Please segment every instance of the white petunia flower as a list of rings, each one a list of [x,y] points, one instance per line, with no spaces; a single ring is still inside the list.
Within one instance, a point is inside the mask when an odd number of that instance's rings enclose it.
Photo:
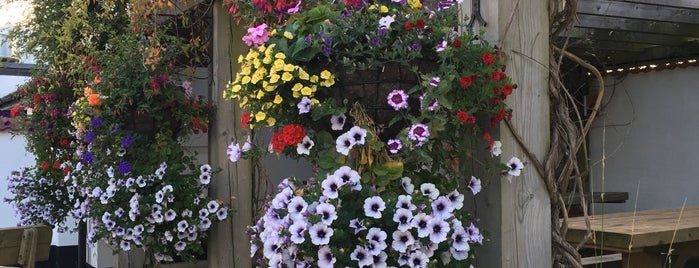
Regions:
[[[342,130],[346,121],[346,116],[345,114],[341,114],[339,115],[332,115],[331,118],[331,129],[337,131]]]
[[[311,138],[307,136],[305,136],[301,142],[297,144],[297,152],[299,155],[306,154],[304,155],[309,155],[310,153],[310,149],[312,149],[314,145],[313,139],[312,141]]]
[[[366,216],[369,217],[377,219],[381,218],[382,216],[381,212],[385,209],[385,204],[381,197],[377,196],[373,196],[366,199],[365,199],[363,207]]]
[[[421,193],[425,196],[427,196],[432,199],[436,199],[439,195],[439,191],[434,184],[430,183],[423,183],[420,187]]]
[[[516,157],[512,157],[508,162],[507,165],[509,169],[507,173],[515,177],[520,175],[521,171],[524,167],[524,165],[521,160]]]
[[[490,150],[491,155],[495,157],[500,155],[502,153],[502,149],[501,148],[502,144],[501,141],[494,141],[492,146]]]

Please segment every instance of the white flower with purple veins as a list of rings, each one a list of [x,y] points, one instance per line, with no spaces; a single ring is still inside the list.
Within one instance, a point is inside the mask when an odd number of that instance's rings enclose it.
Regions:
[[[441,196],[431,203],[432,211],[432,215],[434,218],[445,219],[451,218],[453,215],[454,208],[450,200],[445,196]]]
[[[338,217],[336,212],[336,208],[331,204],[327,203],[320,203],[316,208],[316,214],[321,216],[321,220],[322,222],[327,225],[331,225]]]
[[[183,251],[186,247],[186,243],[182,241],[178,241],[175,245],[175,249],[178,251]]]
[[[200,167],[200,172],[203,173],[211,173],[212,169],[212,168],[209,164],[205,164],[201,166]],[[164,162],[163,164],[165,164]]]
[[[355,249],[350,255],[350,259],[356,261],[357,261],[359,267],[368,266],[369,266],[373,263],[373,259],[369,253],[367,252],[365,248],[358,245],[357,245]]]
[[[346,116],[343,112],[343,114],[337,115],[332,115],[331,118],[331,129],[337,131],[342,130],[346,121]]]
[[[470,250],[470,246],[468,243],[470,240],[468,233],[462,228],[455,228],[455,229],[451,236],[452,242],[452,248],[453,248],[458,251],[468,251]]]
[[[340,187],[344,184],[341,178],[340,178],[336,176],[328,175],[326,178],[321,184],[323,195],[331,199],[339,198],[338,197],[338,192]]]
[[[120,243],[120,247],[122,251],[129,251],[131,249],[131,245],[130,242],[126,241],[121,241]]]
[[[412,252],[409,256],[408,264],[411,268],[422,267],[427,267],[427,262],[429,258],[429,257],[419,250]]]
[[[201,210],[200,208],[198,215],[199,213],[199,218],[201,219],[208,218],[209,213],[210,214],[207,208],[202,208]]]
[[[207,203],[207,207],[210,213],[214,213],[218,210],[219,206],[219,204],[216,200],[212,200]]]
[[[450,250],[450,252],[452,256],[455,260],[466,260],[468,257],[469,253],[470,252],[466,250],[462,251],[457,250],[453,247],[451,247]]]
[[[201,220],[199,224],[199,228],[204,231],[210,228],[212,221],[207,218],[205,218]]]
[[[360,182],[361,181],[361,177],[358,172],[347,166],[342,166],[333,173],[333,176],[339,177],[342,180],[343,184],[350,185],[352,186],[351,190],[356,190],[358,191],[362,189],[362,186]]]
[[[377,255],[379,250],[380,251],[385,250],[387,246],[385,242],[387,235],[388,234],[379,228],[374,227],[370,229],[369,230],[366,237],[367,240],[376,242],[379,243],[375,246],[378,246],[376,254],[371,254],[373,255]]]
[[[367,135],[367,130],[362,128],[358,126],[354,126],[347,132],[347,136],[353,140],[355,144],[361,144],[361,145],[365,144],[365,139]]]
[[[476,243],[482,244],[482,241],[483,237],[480,233],[478,226],[477,228],[472,222],[470,225],[466,230],[469,235],[469,241]]]
[[[459,193],[457,190],[455,190],[450,193],[447,196],[451,202],[452,206],[457,210],[461,209],[463,207],[464,195]]]
[[[379,28],[382,29],[386,29],[390,28],[390,26],[395,20],[393,16],[386,16],[379,19]]]
[[[164,194],[162,190],[160,190],[155,193],[155,199],[156,203],[162,203],[164,199]]]
[[[327,246],[322,246],[318,251],[318,260],[317,265],[321,268],[333,268],[335,261],[336,263],[336,259],[332,254],[329,247]]]
[[[355,144],[354,139],[348,136],[347,133],[345,133],[341,135],[336,139],[336,150],[337,152],[346,156],[348,155],[350,150],[354,145]]]
[[[310,149],[312,149],[314,145],[314,143],[309,136],[305,136],[301,142],[297,144],[297,153],[301,155],[306,154],[304,155],[309,155],[310,153]]]
[[[395,154],[399,152],[402,148],[402,142],[398,139],[389,139],[387,143],[388,148],[390,153]]]
[[[98,186],[99,187],[95,187],[92,191],[92,196],[93,198],[97,198],[101,196],[103,192],[102,193],[102,189]]]
[[[367,229],[363,224],[364,220],[360,220],[357,218],[351,220],[349,226],[354,229],[354,233],[355,235],[364,230],[368,230]]]
[[[132,178],[128,178],[125,182],[125,187],[129,188],[132,187],[135,182],[136,181]]]
[[[429,104],[429,105],[426,106],[427,110],[433,112],[431,111],[435,111],[439,105],[437,98],[432,98],[432,99]],[[425,99],[426,95],[426,93],[425,93],[421,95],[419,99],[420,101],[420,105],[421,107],[425,107],[423,100]]]
[[[446,41],[443,41],[437,45],[436,52],[440,52],[444,51],[447,47],[448,46]]]
[[[311,242],[315,245],[328,245],[330,238],[334,232],[332,228],[327,225],[323,223],[317,223],[309,228],[309,234],[311,238]]]
[[[308,204],[302,197],[296,196],[292,198],[290,203],[288,204],[287,209],[289,214],[301,214],[305,213],[308,206]]]
[[[481,191],[481,180],[473,176],[471,176],[468,186],[468,187],[472,192],[475,195]]]
[[[236,162],[241,158],[242,154],[242,150],[239,145],[236,141],[233,141],[227,148],[227,152],[226,152],[231,162]]]
[[[412,196],[410,195],[399,195],[395,206],[397,210],[398,209],[405,209],[411,211],[412,211],[418,208],[413,204],[412,203]]]
[[[208,173],[202,173],[201,175],[200,173],[199,180],[200,184],[204,185],[208,185],[210,183],[211,179],[211,175]]]
[[[116,211],[115,209],[114,215],[118,217],[118,218],[122,217],[123,213],[125,212],[123,208],[119,207],[119,209],[118,207]]]
[[[303,114],[308,113],[310,112],[311,102],[311,100],[307,97],[305,95],[297,105],[297,107],[299,110],[299,114]]]
[[[244,153],[250,151],[254,146],[254,145],[251,140],[251,136],[249,135],[248,135],[245,142],[242,147],[242,152]]]
[[[398,111],[402,109],[407,109],[409,104],[408,103],[408,98],[409,98],[408,94],[404,91],[400,89],[394,89],[394,90],[390,92],[387,96],[387,102],[394,110]]]
[[[288,231],[289,231],[291,235],[290,239],[293,243],[298,244],[302,244],[305,240],[305,234],[307,227],[307,222],[304,220],[298,220],[293,223],[293,224],[289,226]]]
[[[403,177],[401,180],[401,184],[403,189],[409,194],[412,194],[414,190],[414,186],[411,182],[411,179],[408,177]]]
[[[439,196],[439,191],[433,183],[424,183],[420,186],[420,190],[423,195],[423,196],[427,196],[431,199],[437,199]]]
[[[185,232],[186,230],[189,226],[188,222],[185,220],[181,220],[181,221],[177,223],[177,230],[180,232]]]
[[[507,166],[509,167],[508,174],[512,175],[513,176],[518,176],[521,174],[521,170],[525,167],[521,160],[516,157],[513,157],[508,161]]]
[[[363,207],[366,216],[369,217],[373,218],[378,219],[382,217],[382,213],[381,213],[385,208],[385,204],[381,197],[377,196],[373,196],[366,199],[365,199]]]
[[[392,241],[392,245],[391,245],[393,249],[399,252],[404,253],[408,250],[408,248],[412,247],[415,242],[415,241],[411,233],[412,232],[405,232],[401,231],[397,230],[399,231],[394,231],[392,235],[393,240]]]
[[[293,190],[289,188],[284,188],[283,190],[278,193],[272,201],[272,208],[277,209],[279,209],[286,208],[288,203],[291,199],[293,194]]]
[[[411,227],[411,221],[413,217],[412,212],[409,210],[404,208],[400,208],[395,211],[393,218],[393,221],[399,224],[397,228],[400,231],[404,232],[410,229]]]
[[[417,146],[421,146],[427,139],[430,135],[430,133],[427,125],[420,123],[418,123],[413,125],[409,128],[407,137],[411,140],[417,142]]]
[[[373,256],[373,262],[371,266],[371,267],[376,268],[384,268],[388,267],[386,261],[388,257],[388,255],[384,252],[380,252],[380,254],[376,256]]]
[[[411,222],[412,227],[417,229],[418,233],[418,237],[421,238],[427,237],[430,234],[431,230],[429,228],[429,224],[432,219],[429,215],[427,215],[424,213],[417,213],[413,218]]]
[[[429,235],[430,241],[437,244],[445,241],[450,230],[449,224],[441,218],[435,217],[430,220],[428,225],[430,230],[430,234]]]
[[[221,207],[216,213],[217,219],[220,221],[222,221],[226,219],[228,215],[228,208],[226,207]]]
[[[177,214],[176,213],[173,209],[169,209],[169,210],[165,212],[164,218],[166,222],[168,222],[174,220]]]
[[[430,80],[429,85],[435,87],[437,87],[439,84],[441,80],[440,77],[432,77]]]
[[[490,150],[491,156],[495,157],[500,155],[502,152],[502,148],[501,150],[502,145],[501,141],[494,141],[492,146]]]
[[[136,179],[135,183],[139,186],[138,187],[142,188],[146,186],[146,180],[141,176],[140,176]]]

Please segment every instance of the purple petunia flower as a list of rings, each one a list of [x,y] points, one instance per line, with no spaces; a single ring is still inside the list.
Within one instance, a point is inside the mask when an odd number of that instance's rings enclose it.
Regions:
[[[305,42],[310,43],[312,41],[312,37],[310,34],[308,35],[304,38]]]
[[[414,43],[410,46],[411,49],[415,51],[419,50],[420,46],[418,45],[420,44]]]
[[[398,153],[402,148],[402,143],[400,140],[396,139],[389,139],[387,143],[387,145],[389,148],[389,152],[393,154]]]
[[[123,137],[122,136],[122,141],[121,146],[125,148],[128,148],[133,142],[133,137],[131,135],[127,135]]]
[[[129,162],[125,161],[123,161],[118,165],[118,169],[119,171],[122,175],[126,175],[129,174],[132,170],[132,166]]]
[[[85,142],[90,143],[94,142],[96,137],[96,132],[92,131],[90,131],[86,133],[85,138],[84,137]]]
[[[91,119],[91,125],[93,128],[97,128],[102,122],[102,118],[100,117],[96,117]]]
[[[94,160],[94,156],[93,156],[92,152],[85,152],[82,156],[82,161],[87,164],[92,164]]]
[[[426,107],[428,111],[435,111],[436,109],[439,105],[437,98],[433,98],[427,106],[428,107]],[[422,94],[419,99],[420,101],[420,105],[421,107],[425,107],[424,103],[423,101],[426,96],[426,92],[425,94]]]
[[[432,77],[429,83],[430,86],[437,87],[440,81],[441,81],[440,77]]]
[[[400,89],[395,89],[387,95],[387,102],[393,109],[397,111],[399,110],[408,108],[408,94],[404,91]]]
[[[379,42],[379,38],[375,37],[372,37],[371,39],[371,43],[374,45],[378,44]]]
[[[297,105],[297,106],[299,110],[299,114],[304,114],[310,112],[311,100],[307,97],[305,95]]]
[[[427,125],[420,123],[419,123],[412,125],[409,130],[407,137],[411,140],[417,142],[417,146],[421,146],[427,139],[430,135],[430,133]]]
[[[472,192],[475,195],[479,192],[481,191],[481,180],[473,176],[471,176],[468,186],[468,187]]]

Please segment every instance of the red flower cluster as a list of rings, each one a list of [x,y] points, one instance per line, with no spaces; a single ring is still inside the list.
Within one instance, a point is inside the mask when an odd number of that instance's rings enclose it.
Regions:
[[[469,115],[467,112],[463,111],[458,111],[456,114],[456,116],[461,123],[466,123],[470,125],[472,125],[476,123],[476,117],[472,115]]]
[[[206,123],[202,122],[201,123],[197,117],[192,117],[193,131],[194,134],[199,134],[199,130],[201,130],[202,133],[207,133],[208,130],[207,125]]]
[[[405,29],[407,30],[411,30],[413,27],[413,25],[416,29],[421,30],[425,28],[426,24],[424,20],[422,19],[418,19],[414,22],[410,21],[411,20],[406,21],[405,25]]]
[[[462,75],[459,82],[461,87],[466,88],[470,86],[472,84],[477,80],[477,76],[473,75],[474,76],[468,76],[464,75],[463,77]]]
[[[279,131],[274,134],[271,140],[272,146],[274,150],[278,152],[282,152],[286,146],[294,146],[302,142],[303,138],[306,136],[306,132],[304,128],[300,125],[296,124],[290,124],[285,126]]]
[[[241,127],[244,128],[246,127],[250,120],[251,114],[252,113],[248,111],[243,113],[241,119]]]
[[[487,65],[493,65],[494,63],[493,53],[487,52],[483,54],[481,58],[483,62]]]

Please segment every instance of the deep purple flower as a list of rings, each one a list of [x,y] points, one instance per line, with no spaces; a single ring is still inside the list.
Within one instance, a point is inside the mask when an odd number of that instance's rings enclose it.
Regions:
[[[371,42],[374,46],[375,45],[379,43],[379,39],[377,37],[373,37],[371,40]]]
[[[329,55],[331,50],[330,49],[329,47],[324,47],[323,50],[323,52],[325,55]]]
[[[330,45],[332,43],[332,39],[330,38],[325,38],[323,39],[325,44],[328,45]]]
[[[47,127],[47,129],[52,130],[54,128],[54,124],[53,123],[49,123]]]
[[[122,138],[122,142],[121,146],[125,148],[128,148],[133,142],[133,137],[131,135],[127,135],[123,137]]]
[[[91,120],[91,125],[93,128],[97,128],[102,122],[102,118],[100,117],[96,117]]]
[[[86,133],[85,138],[85,142],[90,143],[94,142],[95,140],[96,133],[94,131],[90,131]]]
[[[416,51],[419,50],[420,46],[419,48],[419,44],[415,43],[413,43],[410,47],[411,49]]]
[[[94,157],[92,153],[90,152],[85,152],[82,156],[82,161],[86,163],[87,164],[92,164],[94,160]]]
[[[382,28],[378,30],[378,34],[381,36],[385,35],[386,31],[386,29],[384,28]]]
[[[400,140],[396,139],[389,139],[387,144],[389,148],[390,153],[392,153],[394,154],[399,152],[402,148],[402,144]]]
[[[387,95],[387,102],[393,109],[397,111],[399,110],[408,108],[408,94],[404,91],[400,89],[395,89]]]
[[[118,166],[118,168],[119,172],[123,175],[129,174],[130,173],[132,169],[132,165],[128,162],[126,161],[122,161]]]
[[[114,134],[118,131],[119,127],[119,125],[113,125],[115,126],[111,129],[113,130],[110,130],[109,135],[113,135]]]
[[[312,39],[310,34],[308,35],[304,38],[305,42],[309,43],[313,40]]]

